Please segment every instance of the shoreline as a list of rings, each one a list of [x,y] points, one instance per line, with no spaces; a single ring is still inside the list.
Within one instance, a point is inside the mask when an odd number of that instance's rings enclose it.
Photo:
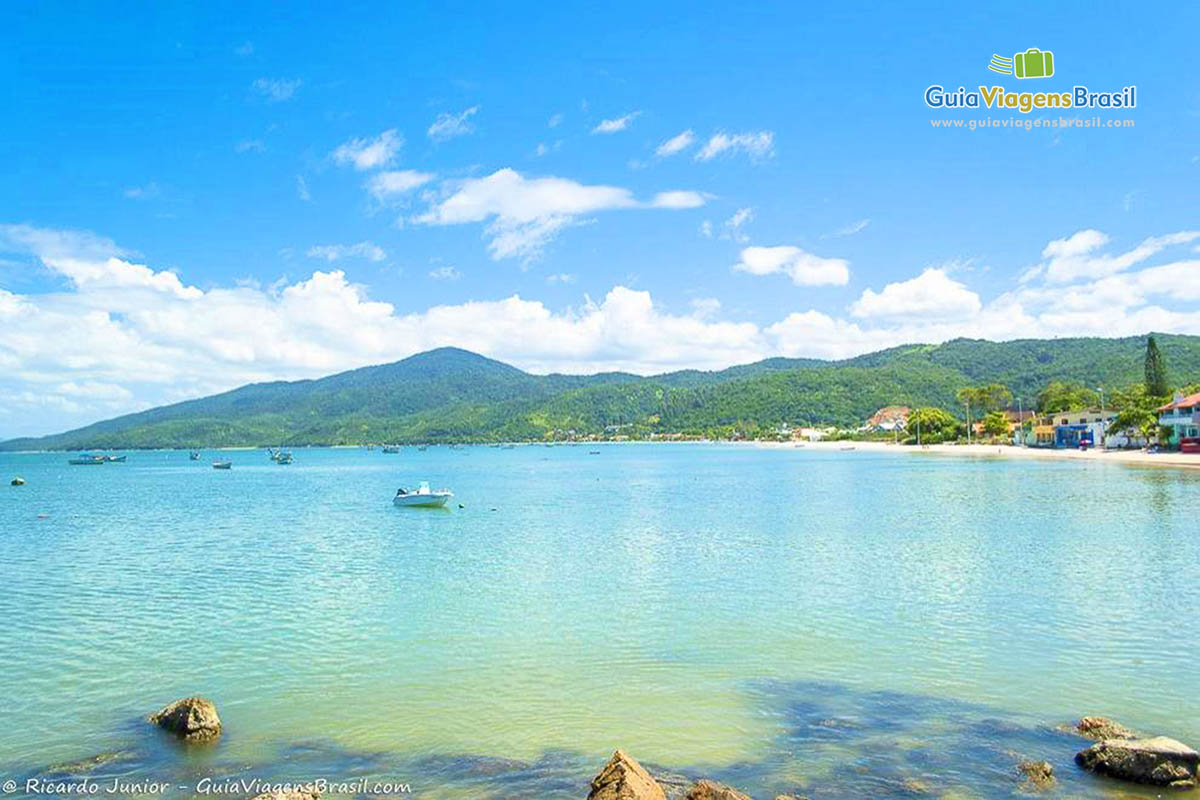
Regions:
[[[729,445],[777,450],[801,449],[824,452],[862,451],[977,458],[1031,459],[1115,463],[1127,465],[1200,469],[1200,455],[1177,452],[1150,453],[1143,450],[1112,450],[1096,447],[1083,452],[1077,449],[1021,447],[1007,444],[982,445],[940,444],[917,446],[890,442],[851,440],[829,441],[783,441],[667,440],[639,440],[635,441],[588,441],[551,443],[556,447],[572,446],[685,445]],[[319,449],[342,450],[365,449],[366,445],[296,445],[292,449]],[[213,452],[245,452],[265,449],[255,446],[223,446],[197,449]],[[12,455],[27,455],[69,453],[73,450],[14,450],[0,452]],[[116,448],[111,452],[187,452],[190,448],[167,448],[127,449]],[[512,442],[508,444],[524,447],[546,446],[545,442]],[[453,444],[457,447],[491,447],[494,443]],[[450,446],[446,444],[429,444],[430,448]],[[402,445],[407,448],[415,448],[419,445]]]
[[[749,444],[766,448],[801,449],[831,452],[852,448],[856,451],[882,452],[959,457],[1051,460],[1114,463],[1132,465],[1200,469],[1200,455],[1175,452],[1151,453],[1141,450],[1108,450],[1101,448],[1093,448],[1086,451],[1061,449],[1022,447],[1011,445],[976,445],[941,444],[918,446],[872,441],[814,442],[754,442]]]

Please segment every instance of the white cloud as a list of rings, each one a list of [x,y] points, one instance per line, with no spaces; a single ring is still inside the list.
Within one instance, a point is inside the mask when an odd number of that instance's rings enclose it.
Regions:
[[[253,42],[247,41],[235,48],[234,53],[242,58],[253,54],[254,50]]]
[[[641,113],[641,111],[634,111],[617,118],[602,120],[592,131],[593,134],[611,134],[626,130],[629,126]]]
[[[434,178],[434,174],[409,170],[398,170],[381,172],[371,176],[366,183],[366,188],[373,198],[381,204],[385,204],[426,184]]]
[[[558,273],[554,274],[546,275],[546,282],[553,284],[573,284],[576,280],[576,276],[568,273]]]
[[[296,93],[302,84],[302,79],[269,79],[264,77],[256,79],[251,86],[270,102],[281,102],[292,98]]]
[[[439,114],[435,121],[430,126],[427,131],[428,138],[439,142],[467,135],[473,132],[474,128],[467,120],[479,111],[479,106],[472,106],[457,114],[445,112]]]
[[[851,236],[860,232],[870,225],[870,219],[864,218],[849,224],[833,232],[830,236],[836,238]]]
[[[126,188],[123,192],[123,196],[128,199],[133,199],[137,200],[153,198],[158,196],[162,193],[156,182],[152,181],[142,186],[135,186]]]
[[[709,239],[713,238],[713,227],[710,220],[703,220],[699,227],[699,232],[702,237]]]
[[[333,152],[332,157],[337,164],[351,165],[357,170],[362,171],[380,168],[390,165],[405,141],[396,129],[389,129],[382,132],[377,138],[354,138],[342,144]]]
[[[680,209],[696,207],[704,203],[704,196],[696,192],[680,191],[661,192],[648,202],[639,202],[627,188],[603,185],[587,185],[559,177],[527,178],[509,167],[484,177],[469,179],[449,185],[452,192],[415,219],[419,223],[429,225],[447,225],[488,222],[485,232],[490,239],[489,248],[494,259],[517,257],[528,260],[537,257],[545,245],[562,229],[578,223],[581,216],[606,210],[648,208]]]
[[[305,178],[302,175],[296,174],[296,188],[299,199],[306,202],[311,200],[311,195]]]
[[[788,275],[796,285],[814,286],[827,285],[845,285],[849,279],[849,261],[837,258],[823,258],[807,252],[797,247],[784,245],[769,247],[755,246],[744,248],[741,252],[741,261],[733,266],[735,270],[755,275],[765,275],[780,273]]]
[[[552,129],[557,127],[563,122],[564,116],[562,113],[556,113],[550,117],[547,123],[547,126]]]
[[[1064,239],[1054,240],[1047,244],[1042,253],[1044,261],[1033,275],[1044,274],[1049,283],[1069,283],[1079,279],[1098,278],[1121,272],[1157,254],[1167,247],[1189,243],[1200,238],[1200,231],[1183,231],[1163,236],[1147,238],[1131,251],[1115,256],[1096,253],[1110,242],[1109,235],[1093,229],[1084,229]]]
[[[430,271],[427,275],[436,280],[456,280],[462,277],[462,273],[454,267],[449,265],[436,268]]]
[[[743,243],[747,242],[749,238],[743,230],[744,226],[754,219],[755,213],[753,208],[748,207],[738,209],[732,216],[723,223],[722,239]]]
[[[759,131],[730,134],[723,132],[715,133],[696,154],[695,159],[699,161],[709,161],[723,154],[745,153],[753,160],[760,160],[773,156],[774,133],[770,131]]]
[[[374,262],[381,262],[387,258],[387,254],[382,248],[370,241],[365,241],[354,244],[345,245],[341,244],[313,246],[306,252],[307,257],[322,259],[332,262],[353,258],[359,258]]]
[[[978,313],[982,306],[979,295],[949,277],[944,269],[930,267],[913,279],[887,284],[881,292],[877,293],[868,288],[849,309],[854,317],[871,318],[940,320],[967,318]]]
[[[234,148],[237,153],[245,153],[252,152],[261,153],[266,151],[265,143],[261,140],[257,139],[250,139],[246,140],[242,140],[236,143]]]
[[[668,157],[677,154],[691,146],[695,141],[694,131],[688,129],[663,142],[656,148],[655,153],[658,157]]]

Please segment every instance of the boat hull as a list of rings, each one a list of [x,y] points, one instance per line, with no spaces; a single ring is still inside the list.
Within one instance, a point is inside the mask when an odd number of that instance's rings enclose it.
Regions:
[[[449,493],[441,493],[419,494],[399,495],[394,498],[394,503],[397,506],[408,507],[444,507],[452,495]]]

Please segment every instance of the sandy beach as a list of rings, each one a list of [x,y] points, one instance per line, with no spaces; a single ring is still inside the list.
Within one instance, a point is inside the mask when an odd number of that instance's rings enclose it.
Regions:
[[[761,446],[787,448],[802,447],[809,450],[842,451],[852,447],[856,451],[897,452],[922,455],[1027,459],[1042,459],[1095,461],[1145,466],[1200,468],[1200,454],[1185,454],[1177,452],[1150,453],[1140,450],[1120,450],[1090,449],[1086,451],[1062,449],[1030,448],[1007,445],[962,445],[948,444],[926,445],[921,447],[881,442],[839,442],[757,443]]]

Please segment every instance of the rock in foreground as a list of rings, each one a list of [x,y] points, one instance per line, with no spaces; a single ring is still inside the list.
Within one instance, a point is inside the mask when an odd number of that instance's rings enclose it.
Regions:
[[[1025,777],[1026,789],[1039,790],[1047,789],[1056,784],[1052,766],[1047,761],[1035,761],[1023,760],[1018,765],[1018,772]]]
[[[664,791],[640,764],[621,750],[617,750],[599,774],[592,780],[588,800],[666,800]]]
[[[699,780],[685,795],[684,800],[751,800],[750,797],[727,786],[707,780]]]
[[[173,702],[149,717],[149,721],[171,732],[188,742],[202,742],[214,740],[221,735],[222,725],[214,704],[203,697],[189,697]]]
[[[320,793],[310,787],[300,787],[292,789],[262,793],[256,796],[251,800],[319,800]]]
[[[1084,737],[1097,741],[1102,741],[1112,739],[1135,739],[1137,734],[1124,726],[1106,717],[1094,716],[1084,716],[1074,727],[1074,732]]]
[[[1105,776],[1139,783],[1181,789],[1194,788],[1197,784],[1200,753],[1171,738],[1160,736],[1146,739],[1110,739],[1097,743],[1076,755],[1076,762],[1084,768]]]

